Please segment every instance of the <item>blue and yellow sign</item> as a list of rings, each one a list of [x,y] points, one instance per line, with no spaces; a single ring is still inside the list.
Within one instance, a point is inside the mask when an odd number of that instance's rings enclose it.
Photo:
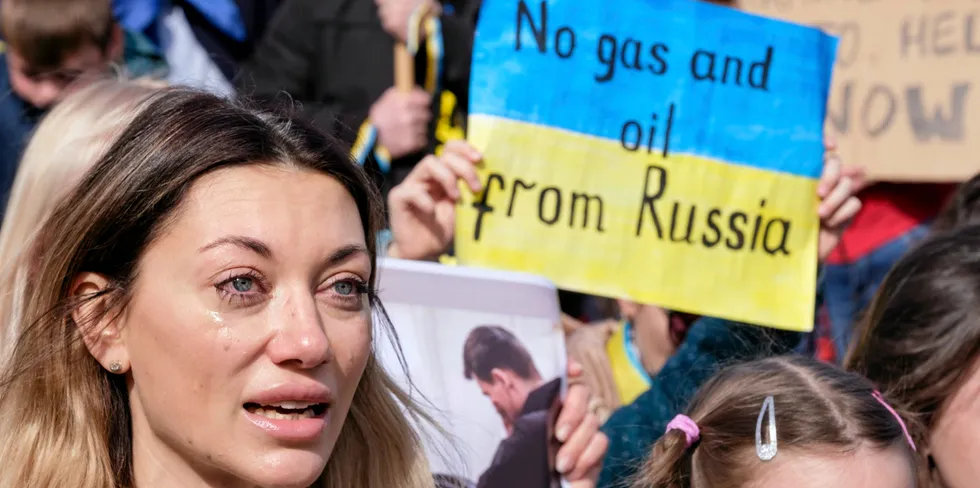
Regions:
[[[563,288],[665,306],[673,309],[792,330],[811,330],[813,321],[818,231],[816,183],[822,169],[824,116],[837,40],[820,31],[691,0],[618,0],[614,2],[584,2],[580,0],[485,0],[473,53],[468,139],[484,153],[483,192],[465,198],[458,210],[456,248],[461,263],[543,274]]]

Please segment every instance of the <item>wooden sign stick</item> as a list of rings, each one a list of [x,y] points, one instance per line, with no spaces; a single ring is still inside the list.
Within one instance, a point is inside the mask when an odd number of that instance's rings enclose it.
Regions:
[[[413,55],[409,53],[405,42],[396,42],[394,49],[394,69],[395,87],[402,91],[410,91],[415,85],[414,59]],[[422,14],[418,18],[419,25],[413,27],[421,31],[425,22],[429,16],[437,14],[438,10],[431,1],[423,0],[425,3],[420,6],[423,10]]]

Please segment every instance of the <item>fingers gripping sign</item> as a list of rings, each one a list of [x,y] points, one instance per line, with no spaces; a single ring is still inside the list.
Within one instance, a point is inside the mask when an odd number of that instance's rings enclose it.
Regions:
[[[456,205],[461,196],[459,185],[464,183],[470,191],[478,192],[482,187],[475,165],[481,161],[481,154],[464,141],[452,141],[446,144],[444,152],[438,156],[430,155],[417,164],[402,183],[392,189],[388,199],[393,240],[388,252],[389,256],[402,259],[434,260],[450,246],[455,230]]]
[[[555,425],[555,438],[561,445],[555,458],[555,468],[572,487],[579,488],[595,487],[601,465],[608,446],[608,438],[599,430],[600,422],[598,418],[589,408],[591,393],[588,387],[576,381],[583,373],[581,366],[570,360],[568,368],[568,380],[570,385]]]
[[[856,180],[863,179],[863,173],[858,169],[844,170],[841,160],[836,151],[836,144],[831,138],[825,142],[825,154],[823,171],[817,187],[818,196],[821,201],[817,211],[820,219],[820,230],[818,240],[818,255],[821,261],[825,259],[838,244],[847,225],[861,209],[861,203],[855,195],[857,188]]]

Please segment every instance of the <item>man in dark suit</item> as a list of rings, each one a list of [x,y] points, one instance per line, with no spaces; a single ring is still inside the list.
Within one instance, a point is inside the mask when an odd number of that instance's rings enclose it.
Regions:
[[[475,379],[484,395],[489,398],[500,415],[508,434],[498,447],[490,467],[480,476],[478,488],[538,488],[552,485],[556,479],[552,462],[556,449],[552,430],[556,414],[561,386],[561,378],[546,382],[542,379],[528,351],[511,332],[499,326],[481,326],[472,330],[465,341],[463,354],[464,374],[467,379]]]

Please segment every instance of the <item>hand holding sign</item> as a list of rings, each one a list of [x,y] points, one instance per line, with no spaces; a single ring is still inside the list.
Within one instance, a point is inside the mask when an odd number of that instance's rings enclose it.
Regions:
[[[563,443],[557,454],[555,467],[574,488],[589,488],[594,487],[601,467],[601,463],[608,447],[608,440],[604,434],[599,431],[600,423],[597,416],[589,411],[590,389],[577,381],[583,374],[581,366],[570,361],[568,367],[569,390],[556,423],[556,436],[558,441]]]
[[[385,91],[382,95],[371,107],[369,116],[377,128],[379,143],[388,150],[392,158],[398,158],[423,149],[428,141],[428,124],[431,119],[431,96],[421,88],[416,87],[406,91],[393,87]]]
[[[479,191],[482,186],[474,166],[481,158],[481,153],[464,141],[451,141],[445,145],[443,153],[438,156],[429,155],[416,165],[403,182],[391,190],[388,199],[393,240],[388,252],[389,256],[402,259],[421,260],[434,260],[449,247],[455,231],[456,205],[460,197],[459,182],[463,182],[474,192]]]
[[[859,167],[843,168],[841,161],[836,152],[836,143],[832,141],[826,141],[825,163],[822,175],[818,185],[818,196],[822,199],[818,211],[821,221],[821,226],[818,243],[818,254],[821,261],[825,259],[839,243],[843,232],[850,221],[858,212],[861,207],[861,202],[854,196],[863,173]]]

